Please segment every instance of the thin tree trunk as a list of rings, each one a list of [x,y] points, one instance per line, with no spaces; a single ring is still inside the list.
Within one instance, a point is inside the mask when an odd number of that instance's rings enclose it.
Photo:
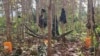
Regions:
[[[25,19],[26,15],[24,14],[26,14],[25,5],[25,0],[21,0],[22,10],[22,26],[21,24],[22,27],[20,28],[24,28],[22,30],[22,38],[26,37],[25,36],[25,32],[24,34],[25,28],[23,24],[25,24]]]
[[[88,21],[90,24],[91,28],[89,29],[88,30],[90,34],[88,35],[90,35],[92,40],[91,39],[92,43],[92,47],[95,47],[94,42],[95,30],[94,26],[95,26],[94,13],[93,0],[88,0]],[[94,56],[97,56],[95,54],[94,52]],[[97,40],[98,42],[98,39]]]
[[[10,13],[10,3],[9,5],[10,1],[11,0],[3,0],[4,9],[6,18],[6,32],[7,40],[10,41],[11,41],[11,26]]]
[[[65,33],[66,29],[66,24],[61,23],[62,34],[63,33]],[[66,1],[64,0],[62,0],[62,4],[63,6],[61,7],[65,9],[65,6]],[[67,10],[65,10],[65,11],[66,11]]]
[[[79,13],[78,17],[79,15],[80,26],[80,30],[82,30],[82,24],[81,26],[82,22],[82,0],[80,0],[79,5]],[[81,36],[81,31],[80,34]]]
[[[88,22],[89,22],[91,26],[91,30],[90,35],[93,36],[94,35],[93,32],[94,29],[93,28],[94,24],[93,19],[94,19],[94,15],[93,12],[94,14],[93,10],[94,12],[93,7],[93,0],[88,0]],[[89,30],[90,30],[90,29],[89,28]]]
[[[48,49],[47,56],[51,56],[51,42],[52,38],[51,40],[52,36],[52,33],[51,35],[52,31],[52,9],[51,4],[52,6],[52,0],[50,0],[50,3],[48,9],[48,47],[47,51]]]

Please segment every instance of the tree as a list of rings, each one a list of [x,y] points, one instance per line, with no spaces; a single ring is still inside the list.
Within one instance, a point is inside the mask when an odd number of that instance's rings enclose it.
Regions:
[[[11,25],[10,12],[10,0],[3,0],[4,9],[6,18],[6,30],[7,40],[10,41],[11,41]]]
[[[48,52],[47,56],[51,56],[51,41],[52,39],[51,40],[52,34],[51,35],[52,32],[52,5],[51,7],[52,3],[52,0],[48,0],[50,1],[48,9]]]

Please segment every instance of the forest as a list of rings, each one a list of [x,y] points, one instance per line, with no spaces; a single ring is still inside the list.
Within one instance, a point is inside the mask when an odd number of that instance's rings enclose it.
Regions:
[[[100,56],[100,17],[100,0],[0,0],[0,56]]]

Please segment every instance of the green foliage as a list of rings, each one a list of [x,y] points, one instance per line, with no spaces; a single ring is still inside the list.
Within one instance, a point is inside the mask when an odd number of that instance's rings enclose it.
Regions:
[[[22,22],[22,18],[18,18],[14,20],[13,23],[14,24],[13,27],[15,28]]]
[[[99,33],[100,31],[100,24],[96,29]]]
[[[96,29],[97,34],[98,33],[99,36],[100,34],[100,26],[99,24],[97,28]]]
[[[5,21],[6,21],[4,17],[0,17],[0,33],[6,32],[5,31],[6,25]]]
[[[5,18],[4,17],[0,17],[0,28],[4,28],[5,26]]]

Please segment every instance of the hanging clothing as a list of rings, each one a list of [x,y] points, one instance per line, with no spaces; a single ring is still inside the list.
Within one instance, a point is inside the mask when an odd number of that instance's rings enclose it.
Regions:
[[[54,38],[56,36],[59,35],[58,24],[57,18],[54,18],[52,22],[53,23],[52,26],[52,34]]]
[[[64,9],[63,7],[61,11],[60,22],[64,24],[67,23],[66,18],[66,14]]]
[[[45,28],[47,25],[47,19],[45,17],[44,19],[42,14],[39,18],[39,27],[41,28]]]
[[[41,14],[39,18],[39,27],[42,28],[46,28],[47,24],[46,14],[46,10],[45,9],[41,9]]]

